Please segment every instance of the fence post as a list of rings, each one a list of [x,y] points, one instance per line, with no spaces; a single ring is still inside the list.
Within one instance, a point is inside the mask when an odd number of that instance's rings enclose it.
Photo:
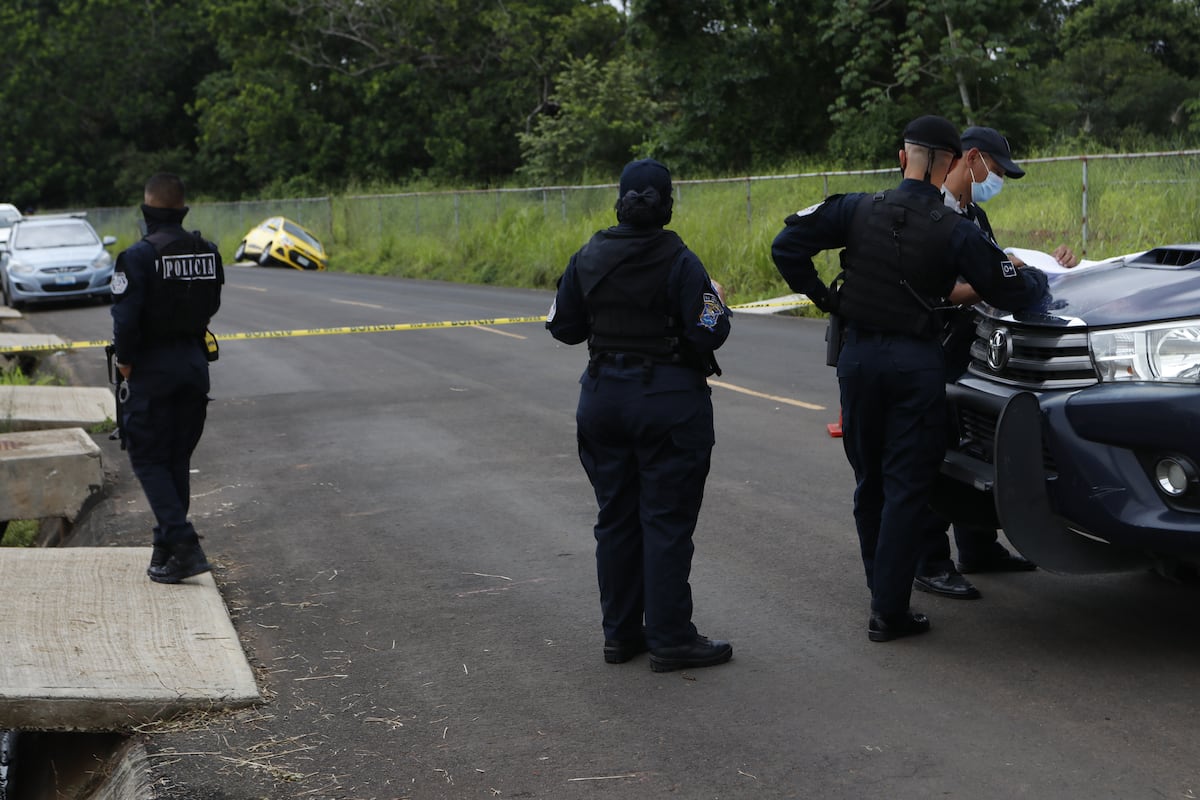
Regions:
[[[567,222],[567,211],[566,192],[565,188],[560,190],[561,200],[561,210],[563,222]]]
[[[418,235],[421,233],[420,203],[420,196],[414,196],[415,211],[414,215],[415,219],[415,229],[414,233]]]
[[[454,219],[456,236],[461,235],[460,228],[460,195],[457,193],[454,194]]]
[[[828,174],[823,174],[823,198],[829,198],[829,178]]]
[[[1088,164],[1087,155],[1081,156],[1082,168],[1082,231],[1081,258],[1085,258],[1087,253],[1088,233]]]
[[[746,181],[746,212],[748,225],[748,229],[752,231],[752,181],[751,177],[747,176]]]

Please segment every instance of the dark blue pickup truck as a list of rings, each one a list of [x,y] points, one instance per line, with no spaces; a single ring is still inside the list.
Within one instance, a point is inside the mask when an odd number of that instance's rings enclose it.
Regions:
[[[1011,315],[981,304],[967,374],[947,387],[953,426],[935,505],[952,519],[997,525],[1021,553],[1052,572],[1080,574],[1154,568],[1174,574],[1200,566],[1200,243],[1162,247],[1050,276],[1049,296],[1037,311]]]

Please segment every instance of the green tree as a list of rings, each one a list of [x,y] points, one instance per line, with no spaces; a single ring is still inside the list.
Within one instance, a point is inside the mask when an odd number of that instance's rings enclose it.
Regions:
[[[120,204],[136,199],[147,174],[168,168],[188,176],[194,167],[188,142],[194,137],[194,124],[184,109],[194,95],[195,77],[212,70],[216,56],[203,24],[167,0],[9,0],[0,6],[0,28],[5,34],[5,69],[0,76],[0,158],[0,195],[24,205],[53,208],[89,203]]]
[[[347,170],[361,180],[395,180],[425,173],[443,180],[485,183],[510,176],[520,164],[519,136],[545,108],[553,79],[569,56],[591,53],[607,54],[621,42],[616,10],[606,3],[571,0],[312,0],[285,3],[274,1],[293,16],[290,57],[310,70],[324,113],[343,130]]]
[[[630,56],[621,56],[601,65],[592,55],[569,62],[557,80],[557,94],[551,99],[556,113],[540,115],[532,132],[519,134],[525,159],[520,172],[536,182],[563,182],[581,179],[590,174],[614,174],[635,155],[646,150],[660,106],[650,96],[642,69]]]
[[[908,119],[921,114],[938,113],[961,125],[984,124],[1003,129],[1011,136],[1036,130],[1043,103],[1030,88],[1038,67],[1034,57],[1046,31],[1057,31],[1058,4],[1032,0],[835,0],[835,12],[823,23],[822,43],[843,54],[843,62],[835,69],[840,90],[828,110],[838,129],[831,138],[831,151],[850,160],[892,157],[898,143],[898,133]]]
[[[1059,36],[1061,55],[1048,66],[1043,92],[1057,102],[1056,126],[1064,137],[1079,137],[1114,146],[1126,137],[1139,141],[1145,137],[1172,138],[1194,134],[1199,126],[1194,118],[1200,92],[1200,54],[1193,45],[1200,33],[1200,5],[1194,0],[1095,0],[1072,7]]]
[[[645,63],[651,90],[663,103],[653,149],[674,168],[726,172],[774,163],[790,155],[819,152],[832,129],[824,109],[832,99],[828,79],[840,55],[818,45],[818,22],[830,13],[832,0],[786,3],[764,0],[630,0],[629,11],[630,46]]]

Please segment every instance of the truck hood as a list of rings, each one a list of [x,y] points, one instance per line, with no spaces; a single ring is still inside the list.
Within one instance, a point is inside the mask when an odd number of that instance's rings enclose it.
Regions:
[[[1048,292],[1039,307],[1011,315],[1014,320],[1038,325],[1078,327],[1105,327],[1141,324],[1185,318],[1200,318],[1200,243],[1159,248],[1049,275]],[[992,317],[1003,318],[1006,313],[983,305],[980,310]]]

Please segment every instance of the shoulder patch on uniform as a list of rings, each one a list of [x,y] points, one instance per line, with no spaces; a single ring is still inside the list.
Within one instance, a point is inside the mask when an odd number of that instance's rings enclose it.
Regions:
[[[709,293],[704,293],[702,297],[703,305],[699,318],[698,325],[712,331],[715,327],[724,313],[724,307],[717,295]]]
[[[823,205],[826,201],[822,201],[795,212],[794,216],[797,217],[807,216],[813,213]]]
[[[1011,260],[1007,259],[1001,262],[1002,273],[1005,278],[1011,278],[1017,276],[1017,268]]]
[[[547,314],[546,321],[548,323],[553,322],[556,313],[557,305],[557,299],[555,298]]]
[[[125,272],[114,272],[111,282],[111,291],[113,295],[122,295],[126,290],[128,286],[128,280]]]

